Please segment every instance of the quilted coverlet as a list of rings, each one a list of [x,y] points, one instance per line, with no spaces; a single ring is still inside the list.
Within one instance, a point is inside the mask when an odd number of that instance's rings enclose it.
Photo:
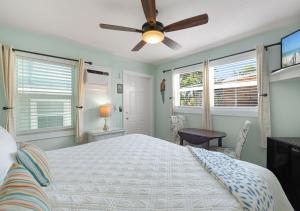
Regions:
[[[50,168],[53,178],[52,184],[44,189],[48,195],[53,210],[62,211],[112,210],[110,211],[121,210],[125,211],[156,210],[163,211],[212,210],[229,211],[242,210],[241,205],[228,190],[205,170],[187,148],[170,143],[166,141],[143,135],[133,134],[99,141],[74,147],[47,152]],[[287,200],[283,194],[283,202],[289,204]]]

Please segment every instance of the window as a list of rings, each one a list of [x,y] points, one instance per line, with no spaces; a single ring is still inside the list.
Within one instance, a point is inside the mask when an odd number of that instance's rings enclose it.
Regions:
[[[49,58],[44,58],[20,55],[17,55],[16,64],[16,108],[15,113],[17,134],[21,134],[31,132],[52,129],[58,129],[73,128],[73,109],[74,95],[73,91],[74,75],[74,64],[69,63],[64,63],[58,60],[54,60]]]
[[[174,86],[175,104],[178,107],[198,107],[202,106],[202,102],[203,80],[202,70],[198,67],[199,68],[195,67],[193,69],[183,70],[176,72],[173,77],[174,82]]]
[[[255,115],[255,110],[258,104],[257,76],[256,67],[255,51],[234,56],[210,62],[210,77],[209,81],[210,85],[210,95],[212,112],[216,114],[228,114],[232,115],[237,108],[246,115]],[[201,112],[203,85],[203,65],[199,65],[177,70],[173,74],[173,92],[175,108],[177,112]],[[220,108],[223,108],[226,113],[222,113]],[[233,112],[229,112],[230,108]]]
[[[214,83],[212,87],[213,88],[212,97],[214,107],[256,107],[258,104],[257,77],[256,66],[256,60],[252,54],[246,54],[241,56],[237,56],[233,58],[229,62],[228,60],[218,61],[215,63],[222,63],[211,66],[211,71]]]

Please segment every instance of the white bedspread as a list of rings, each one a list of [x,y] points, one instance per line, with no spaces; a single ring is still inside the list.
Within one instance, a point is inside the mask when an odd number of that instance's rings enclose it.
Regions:
[[[187,148],[158,139],[142,135],[128,135],[120,137],[104,140],[74,147],[47,152],[54,183],[45,189],[49,197],[53,210],[74,210],[78,211],[95,210],[122,210],[127,211],[150,210],[170,210],[174,211],[197,210],[241,210],[240,204],[217,180],[207,173]],[[283,189],[274,182],[272,183],[278,186],[273,187],[280,195]],[[281,203],[288,203],[283,193]],[[264,168],[258,167],[261,172]],[[255,165],[250,167],[256,169]]]

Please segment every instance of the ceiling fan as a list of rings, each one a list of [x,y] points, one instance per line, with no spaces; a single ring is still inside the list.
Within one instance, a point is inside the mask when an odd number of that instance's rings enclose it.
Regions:
[[[179,21],[169,25],[165,26],[160,22],[156,20],[157,12],[156,6],[155,4],[155,0],[141,0],[144,12],[147,22],[143,24],[142,29],[138,29],[127,27],[113,25],[107,24],[99,24],[100,28],[112,30],[131,32],[142,33],[142,39],[131,51],[138,51],[147,43],[151,44],[155,44],[161,42],[170,48],[176,50],[182,47],[179,44],[166,36],[165,37],[165,33],[180,30],[197,26],[205,24],[208,22],[208,15],[204,14],[193,17]]]

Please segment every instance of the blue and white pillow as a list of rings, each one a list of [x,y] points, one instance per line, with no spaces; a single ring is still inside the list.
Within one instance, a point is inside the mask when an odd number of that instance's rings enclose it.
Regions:
[[[49,185],[51,181],[51,178],[49,166],[46,155],[41,149],[33,145],[27,144],[22,144],[20,149],[17,152],[16,157],[17,161],[21,164],[28,170],[41,186],[45,186],[44,187]]]

